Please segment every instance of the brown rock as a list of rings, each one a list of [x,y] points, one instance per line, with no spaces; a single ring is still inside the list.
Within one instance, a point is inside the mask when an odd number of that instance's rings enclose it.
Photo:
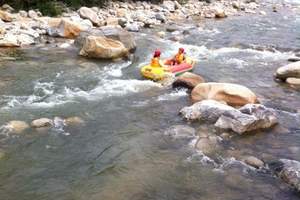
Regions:
[[[90,20],[94,25],[99,26],[100,24],[100,19],[99,19],[97,14],[93,9],[85,7],[81,7],[78,11],[80,16],[81,16],[81,18]]]
[[[53,120],[46,118],[39,118],[41,119],[37,119],[31,122],[31,126],[34,128],[49,127],[53,125]]]
[[[128,51],[123,44],[124,43],[119,42],[119,41],[104,37],[98,36],[88,36],[85,40],[82,48],[80,52],[80,55],[93,58],[113,59],[123,57],[128,54]]]
[[[291,63],[282,67],[278,68],[275,74],[275,77],[282,80],[286,80],[288,78],[292,78],[290,77],[296,78],[300,78],[300,61],[292,63]]]
[[[264,166],[264,162],[257,158],[253,156],[249,156],[247,157],[246,157],[244,161],[246,162],[244,163],[248,163],[247,164],[256,168],[260,168]]]
[[[300,78],[287,78],[286,81],[288,84],[295,85],[300,85]]]
[[[185,72],[185,73],[177,77],[177,78],[173,84],[173,87],[184,87],[190,89],[192,89],[198,85],[198,84],[203,83],[206,81],[199,75],[193,73],[187,72]]]
[[[217,83],[211,82],[209,83],[201,83],[199,84],[192,90],[191,97],[193,103],[204,100],[209,99],[227,103],[228,105],[235,106],[241,106],[245,105],[249,103],[255,103],[259,102],[255,94],[249,89],[247,87],[236,84],[224,83]]]

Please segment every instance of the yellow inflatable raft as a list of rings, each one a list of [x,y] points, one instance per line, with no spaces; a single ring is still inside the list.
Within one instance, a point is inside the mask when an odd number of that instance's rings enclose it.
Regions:
[[[185,62],[177,65],[171,65],[171,60],[166,60],[163,65],[163,67],[154,67],[150,65],[145,66],[141,68],[141,73],[143,77],[156,81],[162,80],[162,79],[171,74],[175,75],[176,76],[185,72],[190,71],[193,69],[195,62],[194,60],[188,57],[185,60]]]

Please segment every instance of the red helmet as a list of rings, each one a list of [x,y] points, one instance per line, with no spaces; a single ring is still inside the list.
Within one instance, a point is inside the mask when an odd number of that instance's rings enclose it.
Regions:
[[[179,48],[179,52],[184,53],[185,49],[184,51],[184,48]]]
[[[160,50],[156,50],[154,53],[154,57],[160,57],[161,53],[161,51]]]

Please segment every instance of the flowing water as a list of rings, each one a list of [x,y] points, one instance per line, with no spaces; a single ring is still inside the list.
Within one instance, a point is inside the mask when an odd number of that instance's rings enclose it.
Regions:
[[[272,75],[277,68],[287,63],[289,57],[300,51],[300,11],[284,8],[278,13],[270,13],[266,16],[252,15],[233,17],[223,20],[201,22],[201,28],[192,28],[181,43],[159,39],[148,32],[136,34],[138,47],[133,61],[104,62],[77,57],[77,49],[65,49],[49,45],[18,50],[19,60],[2,62],[0,69],[0,125],[12,120],[28,121],[45,116],[49,118],[78,116],[85,120],[84,125],[44,130],[28,129],[23,135],[0,135],[0,147],[7,154],[0,162],[0,200],[53,200],[99,200],[106,199],[115,200],[170,199],[174,200],[257,199],[299,199],[299,195],[271,174],[261,170],[256,170],[238,160],[238,157],[253,155],[265,160],[284,158],[300,160],[300,131],[299,124],[300,96],[299,90],[274,82]],[[170,138],[163,133],[170,127],[187,123],[177,114],[181,108],[190,104],[187,92],[183,90],[173,90],[141,78],[139,68],[148,62],[154,49],[161,48],[165,57],[171,56],[181,46],[185,47],[190,56],[199,59],[194,71],[209,81],[238,83],[247,86],[257,93],[263,104],[278,110],[280,114],[280,125],[270,130],[258,132],[245,136],[234,136],[230,140],[222,142],[222,148],[207,157],[192,147],[193,141]],[[190,124],[201,132],[216,132],[211,126],[195,124]]]

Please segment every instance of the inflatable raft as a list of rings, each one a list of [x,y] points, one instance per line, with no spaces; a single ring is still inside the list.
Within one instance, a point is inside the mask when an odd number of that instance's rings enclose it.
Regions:
[[[142,76],[143,76],[148,79],[150,79],[156,81],[162,80],[164,78],[170,75],[173,75],[177,76],[185,72],[192,71],[195,63],[191,58],[187,57],[185,60],[185,62],[180,64],[175,65],[171,65],[171,60],[166,60],[163,65],[165,66],[161,67],[154,67],[150,65],[149,65],[142,67],[141,72]]]

